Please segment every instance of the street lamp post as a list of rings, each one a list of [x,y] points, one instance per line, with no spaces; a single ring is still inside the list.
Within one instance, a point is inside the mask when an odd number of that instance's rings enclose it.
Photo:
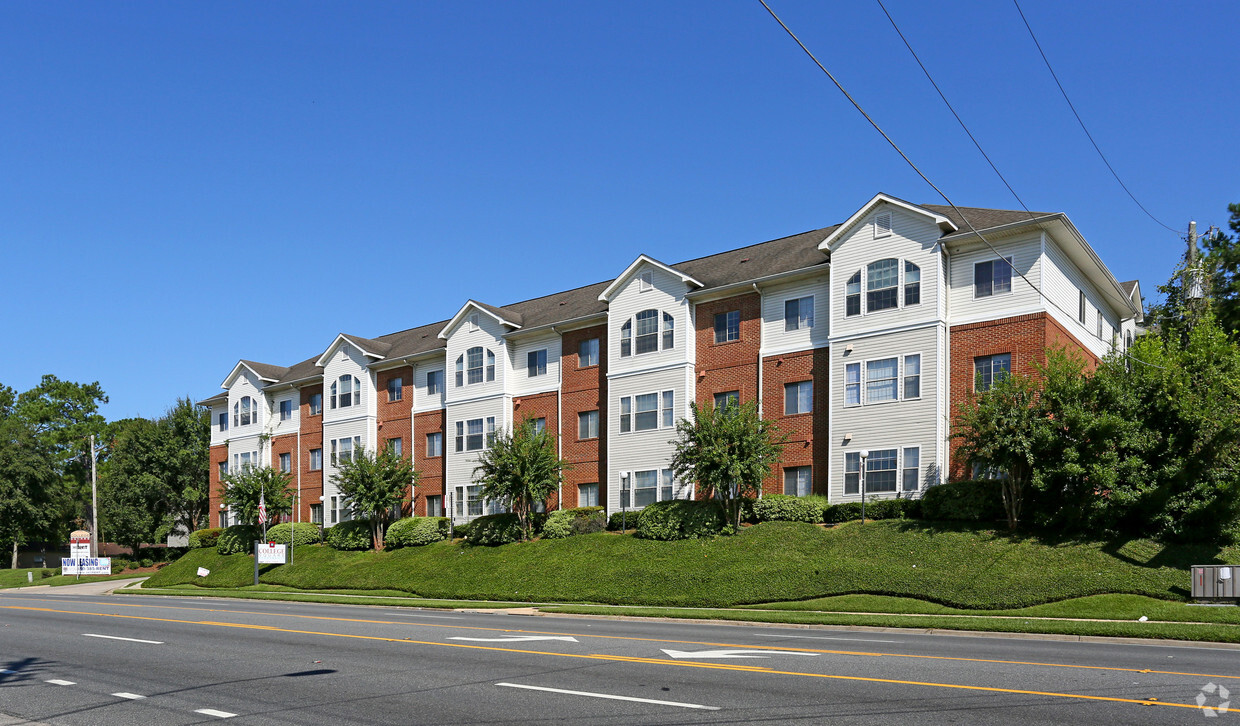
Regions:
[[[866,520],[865,512],[866,506],[866,461],[869,454],[868,450],[862,450],[859,452],[860,462],[860,486],[862,498],[862,525]]]

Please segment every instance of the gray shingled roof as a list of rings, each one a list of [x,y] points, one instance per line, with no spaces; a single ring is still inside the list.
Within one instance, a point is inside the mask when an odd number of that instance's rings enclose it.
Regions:
[[[348,340],[358,347],[369,353],[374,353],[386,357],[390,350],[390,344],[385,342],[342,333],[341,336]]]
[[[247,366],[257,373],[261,378],[269,380],[278,380],[287,373],[289,369],[285,367],[260,363],[242,359],[240,362]]]
[[[1139,284],[1139,280],[1133,280],[1119,283],[1125,294],[1131,297],[1132,294],[1135,287]]]
[[[840,226],[834,225],[670,265],[701,282],[708,289],[827,264],[829,260],[816,246]],[[604,313],[608,306],[597,297],[614,280],[606,280],[577,288],[498,307],[474,301],[478,305],[502,319],[530,329]],[[389,360],[399,359],[446,347],[446,342],[437,335],[449,321],[440,321],[371,339],[350,335],[346,336],[371,352],[383,354]],[[982,230],[1046,215],[1046,213],[966,207],[958,207],[977,229]],[[317,355],[287,368],[250,363],[267,371],[278,372],[279,382],[291,382],[322,375],[322,368],[315,365]],[[940,205],[921,205],[926,209],[949,218],[962,230],[944,238],[968,234],[968,226],[952,207]]]

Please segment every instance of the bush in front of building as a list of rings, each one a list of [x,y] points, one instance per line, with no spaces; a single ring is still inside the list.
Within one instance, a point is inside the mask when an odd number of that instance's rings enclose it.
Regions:
[[[318,526],[308,522],[292,523],[285,522],[271,527],[267,532],[267,541],[271,543],[289,545],[291,536],[293,546],[316,544],[321,543],[321,534]]]
[[[1002,487],[999,481],[992,480],[967,480],[941,484],[928,488],[921,499],[921,517],[930,520],[943,520],[989,522],[1004,518],[1005,514],[1002,497]]]
[[[629,509],[627,512],[621,511],[614,512],[608,517],[606,530],[620,532],[625,525],[630,530],[635,528],[637,519],[639,512]]]
[[[415,546],[421,546],[446,539],[449,531],[449,518],[437,517],[408,517],[396,521],[388,527],[385,534],[384,543],[385,548],[390,549]]]
[[[341,522],[327,529],[324,534],[324,543],[333,548],[339,550],[355,551],[368,550],[372,548],[372,534],[369,520],[361,519],[355,519],[349,521]]]
[[[516,514],[508,513],[481,516],[475,519],[470,523],[467,536],[468,542],[473,545],[492,546],[514,543],[522,540],[522,526]]]
[[[828,505],[826,498],[821,496],[809,496],[801,497],[779,494],[772,494],[752,503],[753,518],[758,522],[775,521],[795,521],[813,523],[821,523],[824,518],[824,511]]]
[[[262,533],[258,526],[242,524],[230,526],[224,529],[219,535],[216,546],[217,552],[222,555],[253,553],[254,549],[254,542],[261,539]]]
[[[215,547],[223,528],[206,528],[197,530],[189,534],[188,539],[188,547],[191,549]]]
[[[866,520],[899,519],[916,518],[920,516],[921,508],[920,500],[897,498],[875,499],[866,502],[864,513]],[[847,502],[828,506],[824,509],[823,521],[828,524],[835,524],[862,519],[862,504],[858,502]]]
[[[552,539],[563,538],[575,535],[586,534],[603,531],[608,523],[603,508],[598,506],[556,510],[549,514],[543,528],[543,537]]]
[[[651,504],[645,507],[638,516],[636,535],[640,538],[658,540],[673,540],[711,537],[720,533],[725,525],[724,511],[717,500],[669,500]]]

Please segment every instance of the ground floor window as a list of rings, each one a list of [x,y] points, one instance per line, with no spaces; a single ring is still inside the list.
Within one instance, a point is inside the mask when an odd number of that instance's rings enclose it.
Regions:
[[[330,524],[333,525],[337,524],[339,520],[338,497],[334,496],[330,498]]]
[[[866,489],[867,493],[882,492],[895,492],[897,488],[897,449],[892,449],[871,451],[866,463]]]
[[[578,496],[577,507],[588,507],[599,506],[599,487],[598,483],[578,484]]]
[[[641,508],[658,501],[665,501],[673,499],[674,485],[672,469],[633,471],[631,475],[621,475],[621,499],[623,507]]]
[[[920,465],[920,447],[903,447],[903,464],[901,468],[899,457],[901,450],[895,448],[889,449],[869,450],[865,463],[865,493],[893,493],[898,491],[902,483],[903,491],[918,491]],[[860,493],[861,481],[861,459],[860,452],[846,452],[844,456],[844,495],[855,495]]]
[[[443,509],[442,495],[431,495],[426,497],[426,516],[431,517],[440,517],[444,516]]]
[[[225,511],[220,511],[219,516],[219,526],[222,528],[230,526],[229,517],[229,512]]]
[[[920,451],[919,447],[905,447],[903,450],[902,475],[902,487],[905,492],[917,491],[919,487]]]
[[[812,492],[812,467],[804,466],[800,467],[788,467],[784,469],[784,494],[794,496],[809,496]]]
[[[319,525],[323,523],[323,504],[312,504],[310,507],[310,519],[311,523]]]

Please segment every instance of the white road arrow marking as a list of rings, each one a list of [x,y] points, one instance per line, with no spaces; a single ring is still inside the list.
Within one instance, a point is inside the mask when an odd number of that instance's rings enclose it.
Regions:
[[[509,642],[540,641],[546,641],[550,640],[570,642],[578,642],[574,637],[568,636],[505,636],[494,638],[458,637],[447,638],[451,640],[483,642],[498,642],[502,643]]]
[[[709,650],[694,652],[664,649],[661,651],[673,659],[695,658],[766,658],[772,655],[783,655],[816,656],[820,654],[816,653],[791,651],[757,650]]]

